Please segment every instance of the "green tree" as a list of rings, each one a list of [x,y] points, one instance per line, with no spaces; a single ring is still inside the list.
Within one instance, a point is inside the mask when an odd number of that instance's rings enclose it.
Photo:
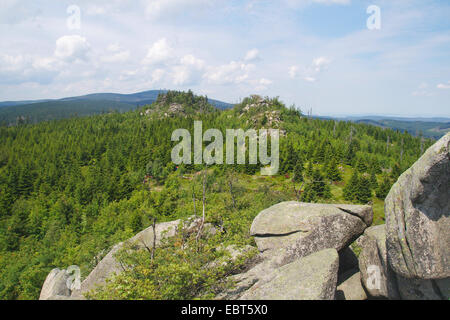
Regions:
[[[363,176],[362,175],[359,179],[357,187],[356,196],[356,200],[360,202],[361,203],[365,204],[371,200],[372,196],[370,181],[370,180]]]
[[[355,200],[357,195],[358,188],[359,182],[359,177],[358,173],[355,169],[350,179],[345,186],[343,190],[344,199],[350,201]]]
[[[385,199],[389,192],[391,188],[391,184],[392,186],[390,179],[386,176],[385,176],[382,182],[376,190],[376,196],[380,199]]]
[[[326,171],[326,175],[329,180],[334,181],[341,181],[342,179],[342,177],[336,162],[335,158],[333,158],[329,164]]]

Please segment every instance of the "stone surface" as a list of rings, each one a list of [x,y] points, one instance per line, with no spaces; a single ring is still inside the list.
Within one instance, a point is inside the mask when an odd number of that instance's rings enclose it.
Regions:
[[[371,206],[362,206],[303,203],[292,201],[277,204],[259,213],[252,223],[250,232],[254,237],[259,250],[263,252],[278,249],[286,249],[282,265],[292,262],[302,257],[327,248],[333,248],[339,251],[346,247],[365,231],[368,225],[366,223],[372,221],[373,212]]]
[[[69,277],[65,270],[61,270],[55,267],[48,275],[42,287],[40,295],[39,300],[50,300],[54,296],[64,296],[68,298],[71,293],[67,285],[67,281]]]
[[[385,201],[386,228],[387,238],[387,247],[390,264],[395,272],[405,278],[428,279],[441,279],[450,277],[450,191],[450,156],[449,152],[450,132],[428,149],[425,153],[415,164],[401,175],[390,191]]]
[[[361,282],[361,277],[360,273],[358,269],[353,269],[355,270],[350,270],[340,279],[337,287],[336,296],[336,300],[366,300],[367,296]]]
[[[244,300],[333,300],[335,296],[339,261],[339,257],[336,249],[325,249],[302,258],[276,269],[266,278],[260,280],[256,283],[239,298]]]
[[[399,299],[399,296],[395,274],[390,267],[387,261],[386,236],[385,225],[381,225],[367,228],[363,236],[359,242],[362,248],[359,258],[359,268],[361,275],[361,281],[370,296],[376,298],[380,298]]]
[[[436,280],[410,279],[404,278],[398,275],[397,276],[397,281],[400,295],[401,299],[406,300],[448,300],[448,295],[449,291],[448,282],[444,284],[444,280],[440,280],[441,288],[439,286]]]

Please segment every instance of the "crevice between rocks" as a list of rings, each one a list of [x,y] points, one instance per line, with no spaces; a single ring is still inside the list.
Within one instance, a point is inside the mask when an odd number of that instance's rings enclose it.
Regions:
[[[252,236],[261,238],[278,237],[283,237],[298,233],[306,233],[309,231],[298,230],[287,233],[281,234],[273,234],[269,233],[263,234],[255,234]]]
[[[350,210],[342,208],[338,206],[335,206],[335,207],[344,212],[351,215],[356,217],[360,219],[367,227],[371,227],[368,225],[367,224],[362,217],[355,213]]]

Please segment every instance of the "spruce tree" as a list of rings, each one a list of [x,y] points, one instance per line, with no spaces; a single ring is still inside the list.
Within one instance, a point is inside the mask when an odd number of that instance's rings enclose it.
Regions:
[[[359,176],[357,170],[354,170],[354,171],[350,179],[345,186],[343,190],[344,199],[350,201],[354,200],[356,199],[356,195],[359,182]]]
[[[370,180],[370,184],[372,189],[375,190],[378,188],[378,184],[375,172],[373,169],[371,172]]]
[[[332,181],[341,181],[342,179],[340,172],[337,166],[337,164],[335,158],[333,158],[329,164],[326,171],[327,178]]]
[[[389,178],[386,176],[385,176],[382,183],[379,186],[376,191],[376,196],[380,199],[385,199],[390,190],[391,186],[391,182]]]
[[[370,180],[363,176],[361,176],[359,180],[357,185],[356,198],[357,201],[364,204],[370,201],[372,197],[371,187],[370,184]]]
[[[302,173],[303,169],[303,165],[300,159],[298,159],[296,164],[294,168],[293,175],[293,181],[296,182],[301,182],[304,180],[303,177]]]

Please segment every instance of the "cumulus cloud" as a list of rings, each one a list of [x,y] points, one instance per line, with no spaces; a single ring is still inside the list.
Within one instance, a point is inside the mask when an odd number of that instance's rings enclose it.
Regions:
[[[437,85],[437,88],[440,89],[450,89],[450,81],[446,82],[448,83],[441,83]]]
[[[203,77],[210,83],[219,84],[237,84],[241,83],[246,80],[249,76],[249,72],[256,67],[252,64],[248,64],[240,62],[232,61],[230,63],[212,67],[209,67],[209,70],[205,73]]]
[[[294,79],[298,76],[299,72],[299,67],[297,66],[292,66],[290,67],[289,68],[288,73],[290,78]]]
[[[0,57],[0,83],[5,84],[17,84],[30,82],[47,84],[51,82],[53,78],[57,75],[58,68],[59,66],[58,61],[52,58],[40,58],[29,55],[8,55],[2,54]]]
[[[156,42],[150,47],[146,56],[144,60],[143,61],[144,64],[152,65],[153,64],[161,64],[166,62],[171,59],[174,55],[174,51],[170,44],[168,42],[166,38],[162,38]]]
[[[199,82],[201,78],[201,73],[203,69],[204,71],[205,66],[205,62],[202,60],[197,58],[192,55],[186,55],[180,59],[180,64],[174,67],[173,68],[173,83],[176,85],[188,85],[193,84]]]
[[[54,53],[56,57],[65,61],[70,62],[81,60],[87,60],[87,56],[91,48],[90,44],[88,42],[84,37],[77,35],[67,35],[57,39],[56,44],[56,48]]]
[[[288,70],[288,74],[291,79],[296,79],[300,77],[304,80],[308,82],[314,82],[317,80],[317,76],[322,72],[328,68],[332,61],[326,57],[322,56],[320,57],[314,58],[312,62],[309,66],[305,68],[301,68],[295,65],[291,66]]]
[[[257,49],[253,49],[247,52],[245,57],[244,60],[250,62],[250,61],[254,61],[259,59],[259,50]]]
[[[325,57],[318,57],[313,60],[312,66],[315,72],[320,72],[328,67],[328,66],[331,62],[331,60]]]

